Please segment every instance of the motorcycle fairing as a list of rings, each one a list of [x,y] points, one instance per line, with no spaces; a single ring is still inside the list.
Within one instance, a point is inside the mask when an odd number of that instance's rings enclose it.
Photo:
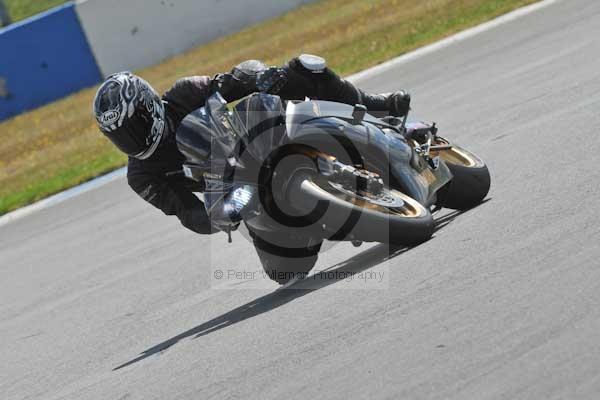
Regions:
[[[288,102],[286,110],[286,121],[287,133],[289,137],[294,138],[295,134],[295,129],[302,124],[313,119],[322,118],[333,117],[348,121],[354,121],[353,113],[355,108],[346,104],[327,101],[311,100],[313,101],[292,102]],[[383,128],[388,128],[395,129],[394,127],[367,113],[364,117],[363,121]]]
[[[232,167],[227,158],[242,145],[244,150],[257,160],[262,161],[275,149],[287,143],[305,143],[314,144],[316,149],[326,151],[333,145],[355,152],[344,159],[333,152],[343,163],[362,164],[385,178],[391,174],[390,181],[405,193],[426,206],[434,204],[436,191],[448,182],[452,176],[448,168],[442,163],[435,171],[417,154],[395,127],[367,114],[359,125],[354,123],[353,106],[323,101],[288,102],[286,111],[279,97],[266,94],[256,94],[249,96],[236,105],[233,112],[229,112],[222,97],[216,94],[207,101],[206,107],[194,111],[184,119],[177,133],[179,147],[193,165],[187,165],[189,175],[203,175],[214,183],[222,182],[227,170]],[[206,195],[208,212],[218,219],[234,221],[239,220],[243,208],[251,209],[248,204],[242,204],[239,197],[234,196],[231,189],[213,185]],[[240,193],[250,194],[247,188],[241,189]]]
[[[389,174],[392,183],[396,183],[402,191],[424,205],[429,206],[435,203],[437,191],[451,180],[452,174],[442,161],[437,169],[433,169],[420,157],[395,128],[366,113],[363,123],[356,125],[352,124],[354,107],[348,105],[323,101],[306,101],[301,103],[288,103],[286,121],[286,131],[290,141],[312,143],[320,140],[325,147],[332,142],[327,135],[337,137],[337,142],[346,144],[345,149],[354,148],[358,155],[348,155],[354,164],[359,159],[367,167],[380,174],[385,179]]]

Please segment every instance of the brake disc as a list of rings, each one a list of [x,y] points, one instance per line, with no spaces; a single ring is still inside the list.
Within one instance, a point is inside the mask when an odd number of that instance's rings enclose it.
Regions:
[[[380,206],[388,208],[399,208],[404,207],[405,203],[402,199],[395,196],[387,189],[383,189],[380,194],[374,194],[366,192],[362,192],[358,193],[354,191],[350,190],[346,188],[341,184],[329,181],[328,180],[329,185],[336,190],[345,194],[351,197],[357,198],[369,203]]]

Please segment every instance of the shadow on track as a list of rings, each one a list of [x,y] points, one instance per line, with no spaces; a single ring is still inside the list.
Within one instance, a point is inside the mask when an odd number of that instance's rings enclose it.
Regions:
[[[301,281],[287,289],[280,289],[247,303],[211,320],[206,322],[152,347],[144,351],[136,358],[114,368],[113,371],[121,369],[143,360],[155,354],[166,350],[180,341],[193,336],[197,338],[204,336],[248,319],[270,311],[296,299],[341,281],[337,279],[320,278],[308,281]],[[343,275],[356,274],[367,270],[396,257],[412,249],[414,247],[392,247],[381,244],[360,253],[345,261],[326,269],[327,272],[337,272]],[[436,232],[447,225],[464,212],[454,211],[436,219]]]

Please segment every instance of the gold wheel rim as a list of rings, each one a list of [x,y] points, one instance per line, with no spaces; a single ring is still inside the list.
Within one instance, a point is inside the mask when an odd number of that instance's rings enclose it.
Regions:
[[[423,206],[415,200],[408,196],[396,190],[390,189],[386,189],[389,195],[391,195],[402,200],[404,204],[400,207],[395,208],[391,208],[369,202],[369,201],[361,197],[350,196],[344,192],[338,190],[334,187],[328,184],[327,180],[320,182],[312,182],[322,190],[334,196],[339,199],[352,204],[358,207],[390,215],[397,215],[409,218],[416,218],[422,216],[425,210]]]
[[[431,156],[435,157],[439,156],[442,160],[448,163],[472,168],[480,165],[481,163],[478,158],[473,155],[469,152],[453,144],[451,149],[437,151],[433,150],[431,152]],[[451,143],[442,137],[437,137],[434,144],[440,146],[451,145]],[[419,144],[414,140],[412,140],[414,147],[419,147]]]

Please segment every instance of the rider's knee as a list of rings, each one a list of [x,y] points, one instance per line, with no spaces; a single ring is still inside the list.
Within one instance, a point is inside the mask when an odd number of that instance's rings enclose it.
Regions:
[[[335,72],[328,68],[326,60],[320,56],[305,54],[299,56],[292,59],[288,64],[289,68],[308,79],[315,81],[339,80],[340,79]]]

